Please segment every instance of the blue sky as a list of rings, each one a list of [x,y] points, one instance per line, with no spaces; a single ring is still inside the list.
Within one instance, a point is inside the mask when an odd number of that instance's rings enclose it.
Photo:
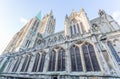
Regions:
[[[68,14],[68,15],[70,14],[72,10],[78,11],[79,13],[80,9],[80,8],[84,8],[89,18],[90,19],[94,18],[98,16],[98,10],[100,9],[104,9],[107,13],[111,15],[120,23],[120,0],[0,0],[0,52],[2,52],[7,45],[8,43],[11,39],[13,35],[23,27],[23,25],[33,17],[40,11],[42,12],[42,16],[49,12],[51,11],[49,10],[53,10],[54,17],[56,18],[56,32],[64,29],[64,23],[65,15]]]

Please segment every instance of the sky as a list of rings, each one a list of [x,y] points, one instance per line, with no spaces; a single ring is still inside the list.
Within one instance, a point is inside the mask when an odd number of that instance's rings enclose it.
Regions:
[[[105,12],[113,16],[113,17],[120,25],[120,0],[0,0],[0,55],[10,41],[14,34],[20,30],[26,23],[27,22],[33,17],[37,15],[39,11],[41,11],[42,17],[46,14],[50,12],[52,9],[53,13],[53,14],[56,19],[56,32],[60,31],[64,29],[64,25],[65,15],[68,14],[69,16],[73,9],[74,10],[78,12],[80,11],[80,8],[84,8],[85,12],[86,12],[88,17],[90,20],[96,17],[98,17],[98,13],[99,9],[101,9],[105,10]]]

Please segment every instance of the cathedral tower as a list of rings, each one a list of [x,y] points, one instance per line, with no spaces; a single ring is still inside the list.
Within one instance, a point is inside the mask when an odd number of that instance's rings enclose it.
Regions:
[[[38,14],[29,21],[27,23],[18,33],[16,33],[6,48],[3,53],[5,53],[12,52],[10,53],[15,52],[21,50],[28,49],[26,48],[31,48],[33,45],[38,32],[40,27],[42,26],[40,26],[41,24],[41,13],[39,12]]]
[[[65,35],[67,36],[71,35],[69,36],[76,34],[82,34],[86,33],[90,31],[90,25],[89,20],[84,10],[85,9],[80,9],[80,12],[78,12],[72,11],[71,15],[70,16],[66,15],[65,20],[65,24],[64,22],[65,28]]]
[[[42,21],[41,22],[41,27],[39,33],[42,34],[43,37],[45,37],[54,33],[55,29],[55,24],[56,22],[53,15],[53,14],[52,10],[50,13],[43,17]]]

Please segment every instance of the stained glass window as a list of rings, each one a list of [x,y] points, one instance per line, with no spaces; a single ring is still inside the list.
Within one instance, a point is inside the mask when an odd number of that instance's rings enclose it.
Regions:
[[[13,63],[13,60],[10,60],[6,70],[8,73]]]
[[[73,29],[74,27],[74,34],[76,34],[76,26],[74,24]]]
[[[78,23],[77,25],[78,33],[80,33],[80,28]]]
[[[81,60],[79,47],[75,46],[73,46],[70,48],[70,52],[71,62],[71,67],[72,65],[71,70],[74,71],[82,71],[83,69],[82,70],[82,65]]]
[[[77,66],[77,71],[82,71],[83,69],[82,70],[82,65],[81,60],[79,47],[76,46],[75,49],[76,56]]]
[[[90,44],[87,43],[87,44],[82,45],[82,49],[84,57],[86,68],[87,71],[100,71],[100,69],[97,58],[96,57],[94,47]]]
[[[26,68],[27,63],[26,65],[27,61],[28,63],[29,57],[30,56],[26,56],[21,69],[21,73],[22,71],[23,73]]]
[[[53,50],[50,54],[49,66],[48,71],[55,71],[55,67],[56,59],[56,51]]]
[[[29,71],[28,70],[31,59],[31,54],[28,58],[27,63],[26,61],[26,65],[24,71],[25,72]]]
[[[70,32],[72,36],[73,34],[72,25],[71,27],[70,25]]]
[[[75,56],[74,47],[71,47],[70,50],[71,64],[72,67],[71,68],[72,71],[76,71],[76,63]],[[73,63],[73,61],[74,61],[74,62]]]
[[[82,48],[85,61],[86,69],[88,71],[92,71],[92,66],[90,60],[89,51],[88,53],[87,45],[83,45]]]
[[[38,53],[37,52],[36,56],[33,67],[32,72],[36,72],[37,70],[38,65],[40,58],[40,54]]]
[[[89,43],[88,48],[90,55],[92,63],[94,70],[95,71],[100,71],[100,68],[95,54],[94,47],[90,44]]]
[[[16,62],[12,70],[12,72],[16,72],[18,68],[21,61],[21,57],[19,57]]]
[[[108,41],[107,44],[111,51],[117,62],[120,62],[120,59],[116,51],[112,45],[110,41]]]
[[[42,72],[44,67],[45,59],[46,53],[43,53],[42,56],[41,61],[39,65],[39,69],[38,72]]]
[[[58,60],[57,71],[64,71],[65,69],[65,50],[64,49],[60,49],[58,52]]]

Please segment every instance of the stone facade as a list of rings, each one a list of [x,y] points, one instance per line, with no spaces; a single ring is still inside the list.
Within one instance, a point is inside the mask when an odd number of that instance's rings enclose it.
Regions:
[[[100,15],[95,19],[89,20],[84,10],[80,8],[80,12],[78,12],[72,11],[70,15],[66,15],[64,23],[65,28],[63,31],[55,33],[55,25],[56,21],[54,18],[53,13],[52,11],[46,15],[41,19],[36,16],[29,21],[19,32],[15,34],[13,38],[8,45],[3,53],[0,57],[0,72],[1,79],[55,79],[120,79],[120,27],[114,19],[103,10],[99,10],[98,14]]]

